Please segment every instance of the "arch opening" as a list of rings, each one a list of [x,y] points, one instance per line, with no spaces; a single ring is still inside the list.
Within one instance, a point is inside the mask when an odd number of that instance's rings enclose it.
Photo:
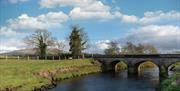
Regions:
[[[114,70],[115,68],[115,72],[120,72],[126,70],[127,70],[127,64],[122,61],[121,61],[116,64]]]
[[[150,78],[159,77],[159,71],[160,73],[159,68],[159,66],[149,60],[144,60],[146,61],[142,61],[136,64],[136,69],[135,67],[136,72],[139,77]]]
[[[114,66],[114,70],[115,76],[117,76],[123,78],[127,78],[128,75],[127,72],[128,74],[127,69],[127,65],[124,61],[121,61],[117,62]]]
[[[168,76],[170,77],[177,73],[180,73],[180,62],[176,62],[168,66]]]

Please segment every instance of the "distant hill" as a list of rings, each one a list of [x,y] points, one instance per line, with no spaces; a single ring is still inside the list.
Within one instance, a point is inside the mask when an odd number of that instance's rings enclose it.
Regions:
[[[6,53],[4,53],[0,54],[1,55],[9,55],[13,56],[20,55],[36,55],[37,53],[35,48],[29,48],[27,49],[22,49],[13,51]],[[55,48],[48,48],[47,51],[47,55],[59,55],[57,54],[61,51],[59,49]]]

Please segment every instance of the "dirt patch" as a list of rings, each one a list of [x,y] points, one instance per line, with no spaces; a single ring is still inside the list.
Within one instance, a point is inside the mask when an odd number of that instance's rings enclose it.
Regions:
[[[80,69],[77,67],[69,67],[65,68],[60,68],[52,70],[43,71],[35,73],[34,74],[34,75],[45,78],[53,77],[58,74],[61,73],[72,72],[73,71],[77,71]]]
[[[17,91],[17,89],[22,87],[22,85],[14,87],[7,87],[3,89],[0,89],[0,91]]]

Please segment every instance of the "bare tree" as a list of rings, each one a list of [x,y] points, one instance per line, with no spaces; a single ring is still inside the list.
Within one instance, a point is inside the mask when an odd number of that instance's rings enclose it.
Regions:
[[[37,53],[41,56],[42,56],[42,57],[46,55],[47,47],[51,46],[55,46],[56,42],[56,40],[53,36],[52,38],[52,34],[46,30],[36,30],[32,35],[28,36],[24,39],[24,42],[28,45],[30,45],[36,48],[37,49]]]
[[[121,53],[124,54],[157,54],[158,52],[156,48],[152,45],[148,44],[144,44],[138,43],[140,44],[136,45],[130,42],[127,42],[125,46],[122,47],[122,49]]]
[[[158,54],[158,51],[157,50],[153,45],[149,44],[145,44],[144,47],[144,53],[147,54]]]
[[[129,42],[127,42],[125,46],[122,47],[121,52],[123,54],[135,54],[136,52],[136,47],[133,43]]]
[[[120,48],[118,47],[118,43],[116,41],[112,41],[109,43],[109,47],[106,49],[105,49],[104,53],[107,55],[116,55],[120,54]]]
[[[60,54],[64,53],[66,45],[66,44],[61,41],[61,42],[59,41],[58,43],[57,41],[57,46],[59,50],[59,53],[57,54]]]

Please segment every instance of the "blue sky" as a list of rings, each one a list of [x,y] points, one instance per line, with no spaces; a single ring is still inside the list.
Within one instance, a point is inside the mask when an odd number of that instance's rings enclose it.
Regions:
[[[10,51],[23,48],[25,47],[21,40],[26,36],[32,33],[36,30],[40,28],[46,29],[51,32],[58,40],[64,40],[70,32],[70,25],[77,24],[85,29],[83,30],[86,31],[89,37],[90,41],[97,49],[102,50],[108,47],[107,43],[112,40],[119,40],[123,45],[123,41],[128,41],[153,44],[160,50],[175,51],[180,49],[180,38],[177,36],[180,36],[180,0],[0,0],[0,35],[1,46],[0,52]],[[166,41],[163,40],[166,39]],[[158,42],[161,41],[161,43]]]

